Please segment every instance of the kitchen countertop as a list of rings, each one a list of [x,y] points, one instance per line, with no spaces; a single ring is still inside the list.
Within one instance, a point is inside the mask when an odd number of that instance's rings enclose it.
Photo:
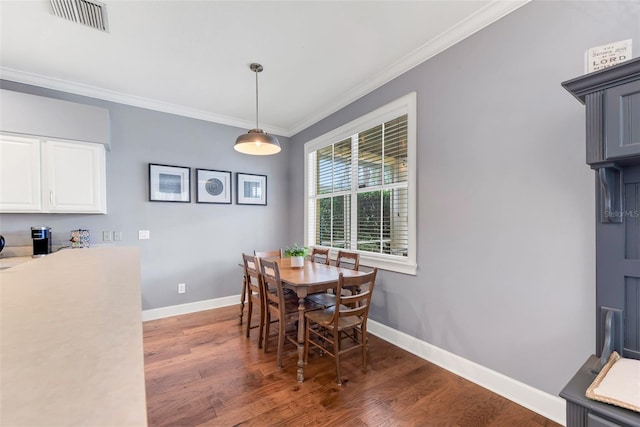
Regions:
[[[1,270],[13,267],[29,261],[38,259],[40,258],[35,258],[31,256],[16,256],[14,257],[8,257],[0,258],[0,270]]]
[[[2,393],[0,397],[0,426],[147,426],[146,413],[141,308],[139,252],[137,248],[112,247],[69,250],[51,254],[0,272],[0,377]]]

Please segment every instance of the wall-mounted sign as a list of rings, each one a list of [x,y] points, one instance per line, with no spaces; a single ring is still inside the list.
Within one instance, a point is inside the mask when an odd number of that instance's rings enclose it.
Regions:
[[[588,73],[600,70],[619,64],[628,60],[632,59],[632,39],[628,39],[601,46],[594,47],[587,50],[585,62],[586,62],[586,72]]]

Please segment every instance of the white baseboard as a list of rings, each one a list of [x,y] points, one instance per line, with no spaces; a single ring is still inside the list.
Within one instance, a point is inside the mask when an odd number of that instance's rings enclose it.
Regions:
[[[155,309],[143,310],[142,313],[142,320],[147,321],[191,313],[205,310],[230,306],[239,304],[240,298],[240,294],[232,296],[219,298],[200,301],[165,307]]]
[[[368,323],[368,332],[413,354],[500,395],[549,419],[562,425],[566,425],[566,402],[559,397],[544,392],[480,365],[404,333],[370,319]],[[239,304],[240,295],[226,297],[213,299],[143,311],[142,316],[143,321],[153,320],[205,310],[224,307]]]
[[[409,352],[506,398],[543,416],[562,425],[566,425],[566,402],[561,398],[542,391],[468,360],[447,351],[370,319],[367,326],[368,332]]]

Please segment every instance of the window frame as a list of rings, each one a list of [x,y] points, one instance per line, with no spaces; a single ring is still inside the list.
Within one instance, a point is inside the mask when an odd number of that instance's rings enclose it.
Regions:
[[[408,171],[407,186],[408,208],[408,227],[407,256],[402,256],[361,251],[353,249],[348,250],[360,253],[360,263],[364,265],[406,274],[416,275],[417,271],[416,257],[417,243],[417,231],[416,227],[417,209],[416,184],[417,170],[417,92],[412,92],[335,129],[305,143],[304,150],[304,234],[305,246],[314,246],[315,222],[310,220],[310,199],[315,196],[315,192],[310,190],[310,183],[315,183],[314,169],[309,166],[309,158],[313,152],[351,137],[356,134],[403,115],[407,113],[407,161]],[[338,248],[329,248],[333,259],[337,254]],[[357,181],[357,169],[355,169],[355,178]],[[358,221],[352,216],[351,221]]]

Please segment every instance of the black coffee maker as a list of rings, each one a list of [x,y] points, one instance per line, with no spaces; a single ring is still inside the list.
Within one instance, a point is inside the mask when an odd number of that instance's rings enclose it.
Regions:
[[[33,257],[43,256],[48,254],[52,252],[52,247],[51,228],[47,227],[31,227],[31,236],[33,240]]]

